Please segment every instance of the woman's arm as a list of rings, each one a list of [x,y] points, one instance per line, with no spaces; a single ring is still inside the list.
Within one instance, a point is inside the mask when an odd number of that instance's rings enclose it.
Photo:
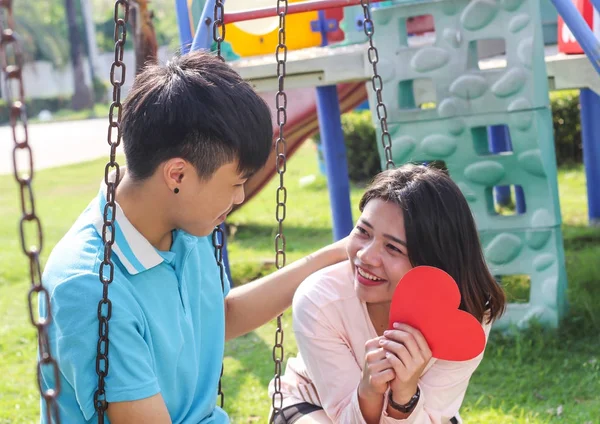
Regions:
[[[243,335],[265,324],[280,314],[291,305],[294,294],[301,282],[313,273],[325,267],[347,259],[346,248],[346,238],[332,244],[269,275],[231,290],[225,299],[226,317],[226,336],[227,340]]]

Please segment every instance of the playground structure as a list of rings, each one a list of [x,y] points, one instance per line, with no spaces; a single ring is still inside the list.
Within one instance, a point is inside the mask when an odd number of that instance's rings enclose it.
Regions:
[[[529,302],[509,305],[508,312],[495,327],[524,326],[533,318],[555,328],[566,311],[566,279],[549,90],[581,89],[582,119],[588,188],[590,223],[600,220],[599,198],[590,187],[600,182],[597,172],[600,161],[592,134],[593,121],[587,115],[599,105],[600,80],[592,54],[595,38],[570,1],[515,0],[511,1],[473,0],[373,2],[374,41],[379,51],[376,60],[383,83],[384,113],[377,105],[369,59],[368,45],[362,26],[362,12],[357,0],[328,0],[289,4],[289,19],[299,44],[288,52],[285,81],[289,97],[287,131],[288,156],[292,155],[306,138],[320,130],[323,143],[335,239],[346,236],[353,226],[340,113],[352,110],[368,98],[375,126],[379,112],[387,115],[392,142],[392,158],[396,165],[411,162],[442,161],[465,195],[474,213],[490,269],[500,282],[506,276],[525,276],[530,282]],[[274,7],[243,11],[242,1],[227,0],[225,19],[227,34],[224,55],[235,69],[273,106],[278,79],[273,75],[276,65],[271,41],[277,19]],[[209,28],[215,1],[188,0],[178,11],[182,45],[208,49],[213,38]],[[558,11],[587,54],[566,56],[556,51]],[[275,173],[269,166],[247,182],[247,199],[258,193]],[[498,213],[497,207],[513,201],[517,208],[511,216]],[[386,164],[384,147],[379,147],[383,168]]]
[[[284,15],[318,10],[316,25],[311,19],[311,31],[321,33],[321,47],[303,47],[289,55],[285,46],[285,21],[280,13],[278,54],[283,43],[283,59],[278,56],[277,77],[273,77],[273,56],[243,57],[235,53],[235,38],[230,51],[222,54],[233,58],[232,65],[268,99],[279,104],[285,78],[289,83],[290,104],[284,101],[282,118],[279,106],[276,114],[279,131],[276,146],[283,140],[283,128],[286,123],[288,150],[272,153],[277,166],[254,176],[248,187],[250,198],[276,173],[285,173],[285,160],[307,136],[321,128],[334,222],[334,238],[344,237],[352,226],[343,142],[341,138],[340,113],[358,106],[368,95],[375,122],[380,121],[382,167],[442,159],[471,204],[492,271],[498,276],[525,274],[531,277],[531,302],[512,306],[499,327],[512,323],[524,325],[534,316],[549,326],[557,326],[566,309],[564,261],[547,81],[551,89],[582,88],[582,117],[591,221],[598,216],[597,199],[590,187],[597,181],[598,159],[592,139],[594,121],[588,115],[598,107],[599,84],[598,43],[575,8],[566,0],[553,0],[556,7],[589,58],[552,56],[545,51],[539,0],[493,0],[384,3],[370,15],[368,1],[360,2],[364,13],[361,29],[370,37],[368,49],[363,36],[349,29],[359,27],[357,17],[346,8],[340,27],[345,29],[344,39],[336,47],[327,44],[340,38],[336,19],[342,16],[335,7],[359,4],[358,0],[322,0],[288,7],[286,2]],[[41,283],[39,256],[42,236],[35,210],[32,188],[33,160],[28,174],[18,172],[15,160],[15,177],[21,188],[21,241],[31,264],[30,319],[39,332],[40,366],[50,366],[56,377],[60,371],[49,350],[45,329],[51,317],[35,322],[31,301],[33,292],[48,296]],[[115,2],[115,61],[111,70],[113,93],[108,140],[111,150],[106,172],[119,167],[114,158],[120,139],[120,91],[125,75],[122,52],[125,41],[128,5],[126,0]],[[111,311],[107,292],[113,273],[101,267],[99,277],[105,288],[98,307],[99,339],[96,366],[99,382],[94,404],[102,422],[104,411],[104,378],[108,373],[108,323]],[[24,140],[19,141],[14,131],[15,149],[28,149],[19,49],[15,65],[8,60],[5,45],[18,42],[12,31],[12,4],[7,1],[8,24],[3,23],[2,61],[5,75],[21,84],[16,99],[11,105],[11,124],[15,130],[20,121],[25,128]],[[216,10],[221,1],[204,3],[192,44],[189,8],[195,4],[178,1],[178,14],[183,48],[210,48],[208,30],[212,25],[208,12]],[[494,198],[502,200],[509,185],[515,186],[517,213],[511,218],[495,212]],[[484,61],[478,53],[479,41],[505,39],[506,54]],[[274,8],[220,16],[229,25],[244,19],[273,16]],[[105,262],[112,268],[110,253],[114,212],[104,211]],[[38,246],[26,251],[23,232],[24,221],[38,222]],[[278,381],[281,371],[283,332],[279,321],[273,353]],[[55,404],[61,388],[43,390],[40,384],[40,392],[48,405]],[[285,265],[285,241],[280,249],[276,241],[278,267]],[[217,228],[214,239],[217,261],[221,267],[221,247]],[[109,183],[108,196],[114,209],[116,184]],[[48,420],[60,422],[57,411],[48,407]],[[253,47],[249,52],[261,51],[260,34]],[[366,95],[365,80],[370,80],[374,92]],[[125,10],[124,18],[118,18],[119,6]],[[333,17],[328,18],[325,9],[332,9]],[[292,104],[295,99],[303,103],[297,108]],[[575,72],[575,66],[584,67],[584,72]],[[247,33],[241,30],[240,37],[243,41]],[[289,105],[289,123],[285,114]],[[278,262],[283,251],[283,265]]]

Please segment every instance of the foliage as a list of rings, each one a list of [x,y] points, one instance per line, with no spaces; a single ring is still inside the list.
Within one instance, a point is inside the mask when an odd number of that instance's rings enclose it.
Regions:
[[[22,43],[27,61],[43,60],[48,61],[59,67],[66,65],[69,61],[68,27],[66,17],[64,0],[49,1],[29,0],[19,0],[14,2],[14,11],[17,31],[22,38]],[[167,45],[172,50],[177,49],[179,42],[178,29],[173,1],[167,0],[153,0],[149,5],[154,14],[154,23],[157,35],[158,45]],[[93,0],[93,14],[95,23],[97,42],[100,52],[112,52],[114,48],[113,36],[114,32],[114,0]],[[86,31],[81,10],[80,0],[75,2],[77,17],[77,23],[83,41],[86,36]],[[126,49],[133,49],[133,35],[129,24],[129,30]],[[85,57],[87,54],[87,43],[83,42]]]
[[[27,61],[43,60],[52,62],[55,66],[63,66],[69,61],[69,46],[68,41],[66,15],[63,1],[18,0],[14,2],[14,9],[16,29],[22,39],[22,43]],[[79,23],[82,32],[83,30],[82,22]]]
[[[379,171],[381,167],[376,140],[376,135],[375,128],[371,119],[371,115],[370,111],[359,111],[343,114],[341,119],[347,156],[349,179],[353,182],[363,182],[368,180]],[[318,144],[321,152],[320,134],[316,134],[312,139]]]
[[[157,42],[159,46],[168,46],[170,51],[175,51],[179,46],[179,35],[174,2],[170,0],[152,0],[149,4],[149,9],[154,13],[153,23],[156,34]],[[100,52],[110,52],[114,51],[114,2],[104,2],[96,1],[94,4],[94,9],[97,43]],[[125,48],[127,50],[133,50],[133,35],[131,23],[127,27],[128,33]]]
[[[54,97],[30,99],[26,99],[27,111],[28,117],[36,117],[42,110],[47,110],[51,112],[55,112],[62,109],[68,109],[71,105],[71,96],[57,96],[59,97]],[[0,100],[0,123],[4,124],[9,122],[10,116],[10,109],[5,100]]]
[[[577,90],[566,90],[564,91],[552,92],[550,96],[552,105],[553,115],[553,122],[555,145],[557,161],[558,165],[582,162],[582,146],[580,112],[579,94]]]

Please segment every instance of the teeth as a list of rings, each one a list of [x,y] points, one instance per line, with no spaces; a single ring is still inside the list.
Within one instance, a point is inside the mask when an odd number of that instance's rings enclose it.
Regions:
[[[360,268],[357,267],[358,273],[365,278],[366,278],[373,281],[380,281],[381,279],[373,275],[368,273]]]

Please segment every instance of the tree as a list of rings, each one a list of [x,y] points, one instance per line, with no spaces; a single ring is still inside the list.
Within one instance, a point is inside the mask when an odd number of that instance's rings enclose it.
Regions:
[[[148,0],[137,0],[132,16],[133,17],[132,24],[134,30],[135,62],[135,72],[136,76],[142,70],[146,63],[156,63],[158,54],[158,47],[155,29],[152,21],[153,17],[153,12],[148,9]]]
[[[72,108],[75,110],[81,110],[93,106],[93,100],[91,91],[85,82],[84,61],[83,62],[81,33],[77,21],[77,15],[74,0],[65,0],[65,8],[68,27],[68,33],[70,48],[70,55],[73,68],[74,92],[72,99]]]
[[[137,1],[130,1],[130,6],[134,9],[137,3],[146,3],[152,9],[146,17],[146,22],[148,22],[147,30],[151,28],[158,46],[168,46],[170,51],[176,51],[179,47],[179,32],[176,17],[174,2],[173,0],[139,0]],[[114,22],[113,18],[114,4],[114,0],[92,0],[93,7],[95,12],[94,19],[96,26],[98,50],[102,52],[112,52],[114,49]],[[128,33],[126,45],[126,50],[134,49],[135,34],[137,31],[134,26],[134,21],[136,18],[135,10],[131,10],[130,15],[130,26],[128,26]],[[149,17],[153,22],[147,21]]]
[[[17,31],[22,38],[22,45],[24,49],[26,61],[44,60],[49,61],[54,65],[59,67],[67,64],[69,56],[69,50],[65,20],[64,5],[59,3],[35,0],[19,0],[15,3],[14,12]]]

